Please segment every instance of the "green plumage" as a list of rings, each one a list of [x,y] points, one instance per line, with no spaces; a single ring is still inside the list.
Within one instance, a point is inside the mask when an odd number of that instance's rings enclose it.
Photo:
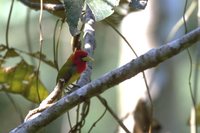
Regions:
[[[70,57],[64,65],[63,65],[59,71],[57,78],[57,83],[59,79],[64,79],[65,81],[65,85],[63,86],[67,86],[71,84],[75,81],[80,77],[80,75],[77,71],[77,70],[76,66],[72,63],[72,61]]]

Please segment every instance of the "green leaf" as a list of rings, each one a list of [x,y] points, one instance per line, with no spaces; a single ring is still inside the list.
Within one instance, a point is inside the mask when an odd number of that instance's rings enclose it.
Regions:
[[[86,0],[86,4],[88,5],[92,12],[94,16],[96,21],[100,21],[104,19],[114,13],[113,7],[114,9],[114,7],[119,5],[119,0]]]
[[[29,84],[27,84],[26,89],[27,90],[23,92],[23,96],[28,99],[32,101],[33,102],[38,103],[45,99],[49,94],[48,90],[46,88],[40,80],[38,82],[37,80],[36,74],[35,73],[29,76]],[[38,95],[38,93],[40,98],[39,100]],[[38,87],[37,86],[37,81],[38,83]],[[38,90],[37,92],[37,87],[38,89]]]
[[[69,26],[70,32],[72,35],[73,36],[77,35],[79,32],[77,27],[78,27],[79,18],[80,18],[83,6],[84,1],[82,0],[64,0],[65,10],[66,16],[66,20]]]
[[[49,94],[47,90],[40,80],[38,80],[38,88],[37,87],[37,77],[35,72],[34,71],[34,67],[30,65],[29,65],[23,60],[15,66],[13,67],[0,67],[0,89],[1,91],[5,91],[11,93],[21,94],[23,96],[27,99],[33,102],[38,103],[42,100],[44,100],[48,95]],[[39,94],[40,98],[41,99],[39,101],[38,95]],[[38,91],[36,90],[38,89]]]

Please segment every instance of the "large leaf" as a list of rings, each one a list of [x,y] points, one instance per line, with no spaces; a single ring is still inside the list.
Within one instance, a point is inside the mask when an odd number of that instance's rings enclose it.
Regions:
[[[34,67],[30,65],[29,65],[23,60],[15,66],[13,67],[0,67],[0,90],[3,91],[20,94],[24,96],[27,99],[33,102],[38,103],[42,100],[46,98],[48,95],[49,94],[47,90],[40,80],[37,81],[36,74],[34,71]],[[40,100],[39,101],[38,94],[40,98]]]
[[[78,27],[79,18],[80,18],[83,6],[84,1],[82,0],[64,0],[65,10],[66,16],[66,20],[69,26],[70,32],[73,36],[77,35],[79,32],[77,27]]]
[[[86,0],[86,3],[90,8],[94,16],[96,21],[100,21],[104,19],[114,13],[113,7],[114,9],[114,7],[119,5],[119,0]]]

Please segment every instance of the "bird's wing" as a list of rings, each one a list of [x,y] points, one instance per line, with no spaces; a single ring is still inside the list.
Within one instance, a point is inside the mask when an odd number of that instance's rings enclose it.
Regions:
[[[65,81],[65,86],[66,86],[73,83],[73,82],[79,78],[80,74],[78,72],[77,74],[77,69],[75,65],[70,62],[67,61],[62,67],[59,71],[57,78],[57,83],[59,79],[64,79]]]

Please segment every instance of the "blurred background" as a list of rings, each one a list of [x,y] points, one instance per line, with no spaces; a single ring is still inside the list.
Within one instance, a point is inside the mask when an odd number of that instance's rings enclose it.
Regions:
[[[190,132],[190,128],[187,124],[192,106],[192,102],[190,94],[188,81],[190,65],[188,56],[186,50],[178,55],[162,63],[155,68],[145,71],[153,100],[153,110],[154,117],[161,127],[160,133],[186,133]],[[124,17],[120,24],[116,25],[121,32],[131,44],[137,54],[139,55],[143,54],[149,50],[160,46],[172,40],[180,37],[186,33],[183,25],[169,38],[170,33],[177,22],[182,18],[185,4],[182,0],[161,0],[159,1],[149,1],[145,10],[138,11],[134,11]],[[94,67],[92,75],[92,79],[96,79],[103,74],[124,64],[135,58],[135,56],[128,46],[118,34],[108,25],[104,22],[97,22],[95,26],[96,30],[96,49],[94,53]],[[17,48],[26,51],[30,50],[34,52],[39,51],[39,11],[31,10],[18,1],[15,1],[10,24],[9,35],[9,43],[11,47]],[[148,102],[143,76],[140,74],[135,77],[103,93],[102,95],[115,112],[119,115],[119,119],[125,117],[127,113],[132,114],[134,109],[138,102],[141,98]],[[19,114],[14,108],[6,94],[2,90],[0,93],[0,133],[6,133],[20,124],[20,119]],[[43,52],[49,59],[53,60],[53,34],[55,25],[58,18],[44,11],[42,22],[42,28],[44,37],[43,48]],[[59,56],[58,62],[60,67],[65,62],[67,57],[72,53],[70,42],[72,37],[69,33],[67,24],[64,23],[60,39]],[[103,118],[94,128],[91,132],[98,133],[107,133],[119,131],[122,132],[124,131],[118,128],[118,124],[108,112]],[[99,117],[104,112],[105,108],[94,96],[91,100],[90,112],[83,129],[83,133],[87,132],[91,126]],[[42,62],[40,70],[40,75],[42,81],[49,91],[52,91],[56,83],[56,79],[57,71]],[[5,44],[5,37],[6,27],[11,1],[1,0],[0,3],[0,44]],[[52,133],[56,132],[63,133],[69,130],[68,120],[66,114],[51,123],[46,127],[39,131],[44,132]],[[24,117],[33,105],[20,95],[12,94],[11,95]],[[188,32],[198,26],[197,11],[196,5],[187,22]],[[196,66],[200,65],[196,63],[197,51],[197,44],[190,48],[193,60],[193,64],[192,87],[195,83],[195,79]],[[132,132],[134,122],[131,114],[124,122]],[[31,64],[38,65],[38,61],[24,55],[26,60]],[[28,32],[30,35],[31,49],[27,44]],[[73,117],[76,111],[74,108],[69,114]],[[27,25],[27,13],[30,18]],[[194,1],[190,0],[187,7]],[[26,30],[29,26],[29,31]],[[195,93],[198,95],[198,91]]]

